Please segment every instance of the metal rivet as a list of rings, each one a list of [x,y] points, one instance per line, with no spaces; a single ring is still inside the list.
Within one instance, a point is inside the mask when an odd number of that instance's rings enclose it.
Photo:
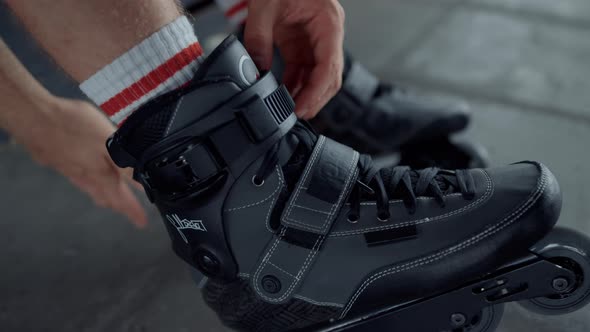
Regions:
[[[274,294],[278,293],[281,289],[281,285],[280,280],[276,277],[271,275],[267,275],[262,278],[261,283],[264,290],[269,293]]]
[[[460,313],[456,313],[451,315],[451,322],[452,326],[456,328],[459,327],[463,326],[467,321],[467,319],[465,315]]]
[[[552,285],[555,290],[559,292],[565,291],[569,286],[569,283],[567,279],[562,277],[557,277],[559,278],[555,278],[552,282]]]

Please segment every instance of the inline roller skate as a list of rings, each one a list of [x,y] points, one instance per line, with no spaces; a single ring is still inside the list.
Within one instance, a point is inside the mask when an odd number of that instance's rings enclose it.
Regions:
[[[557,181],[548,168],[538,162],[522,162],[500,168],[457,170],[426,169],[416,170],[403,166],[378,169],[370,157],[323,136],[316,135],[309,125],[295,119],[294,104],[284,86],[279,85],[271,73],[260,73],[236,37],[230,37],[208,56],[190,84],[155,99],[132,114],[106,144],[113,159],[120,167],[134,167],[134,177],[144,186],[148,198],[158,207],[177,256],[209,277],[202,291],[205,300],[227,326],[240,331],[478,331],[493,331],[501,312],[501,304],[508,301],[526,301],[526,306],[550,312],[572,311],[588,302],[588,264],[586,239],[563,229],[550,233],[560,214],[561,196]]]

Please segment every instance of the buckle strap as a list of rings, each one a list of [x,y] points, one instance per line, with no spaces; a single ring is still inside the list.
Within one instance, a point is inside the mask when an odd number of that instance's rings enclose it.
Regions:
[[[242,128],[254,142],[260,142],[281,128],[283,124],[293,116],[294,103],[283,85],[279,86],[274,77],[271,73],[267,73],[249,88],[231,99],[226,103],[206,116],[178,131],[168,136],[162,141],[157,143],[145,150],[141,156],[135,157],[125,149],[125,139],[117,130],[107,141],[107,150],[116,164],[120,167],[136,167],[166,148],[171,142],[196,137],[205,137],[215,130],[232,122],[242,121]],[[283,120],[270,122],[268,118]],[[194,105],[182,105],[179,107],[194,107]],[[282,102],[273,102],[278,99]],[[261,124],[259,128],[258,120]]]
[[[294,112],[295,104],[291,98],[285,86],[281,86],[263,99],[257,98],[253,100],[245,107],[234,114],[250,138],[252,142],[260,142],[277,130],[280,125]]]
[[[214,177],[227,171],[237,177],[252,162],[266,151],[292,128],[296,121],[296,117],[293,111],[295,106],[285,87],[278,85],[272,74],[268,73],[249,88],[231,99],[225,104],[199,120],[173,133],[145,150],[138,160],[124,149],[124,138],[116,133],[107,141],[107,149],[119,167],[135,167],[134,177],[144,184],[148,196],[151,200],[160,195],[171,199],[182,197],[185,193],[194,191]],[[184,103],[177,107],[193,107],[196,105]]]
[[[322,235],[327,234],[349,191],[357,170],[357,165],[359,158],[359,153],[348,147],[323,136],[320,136],[303,174],[282,215],[282,225]]]
[[[182,196],[186,192],[190,190],[195,190],[205,183],[220,173],[223,169],[223,163],[216,154],[208,139],[200,142],[191,143],[182,146],[169,153],[162,159],[147,164],[140,177],[141,182],[145,185],[146,190],[150,199],[157,194],[166,196],[172,199],[178,196]]]
[[[254,272],[252,279],[253,287],[259,296],[269,303],[283,303],[288,301],[308,275],[326,238],[344,203],[346,198],[357,178],[359,154],[350,148],[324,137],[320,136],[303,174],[289,200],[282,216],[282,223],[278,233],[269,244]]]

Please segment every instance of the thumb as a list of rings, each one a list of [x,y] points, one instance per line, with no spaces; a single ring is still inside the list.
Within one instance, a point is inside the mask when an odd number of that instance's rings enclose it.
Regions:
[[[273,50],[273,30],[276,19],[277,11],[277,1],[273,1],[251,0],[248,9],[248,16],[245,27],[244,36],[244,44],[252,59],[260,70],[270,70],[272,64]]]
[[[119,173],[126,179],[129,185],[130,185],[137,190],[142,191],[144,189],[142,185],[138,182],[134,180],[133,175],[133,169],[129,168],[119,169],[121,168],[116,168]],[[118,166],[114,165],[112,166],[116,167]]]

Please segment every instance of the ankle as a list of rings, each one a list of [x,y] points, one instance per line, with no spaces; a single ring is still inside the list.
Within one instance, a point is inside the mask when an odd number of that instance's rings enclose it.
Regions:
[[[190,81],[203,59],[203,52],[191,25],[186,17],[182,16],[153,34],[100,70],[80,85],[81,90],[98,105],[115,124],[119,125],[135,110],[156,97],[180,87]]]

